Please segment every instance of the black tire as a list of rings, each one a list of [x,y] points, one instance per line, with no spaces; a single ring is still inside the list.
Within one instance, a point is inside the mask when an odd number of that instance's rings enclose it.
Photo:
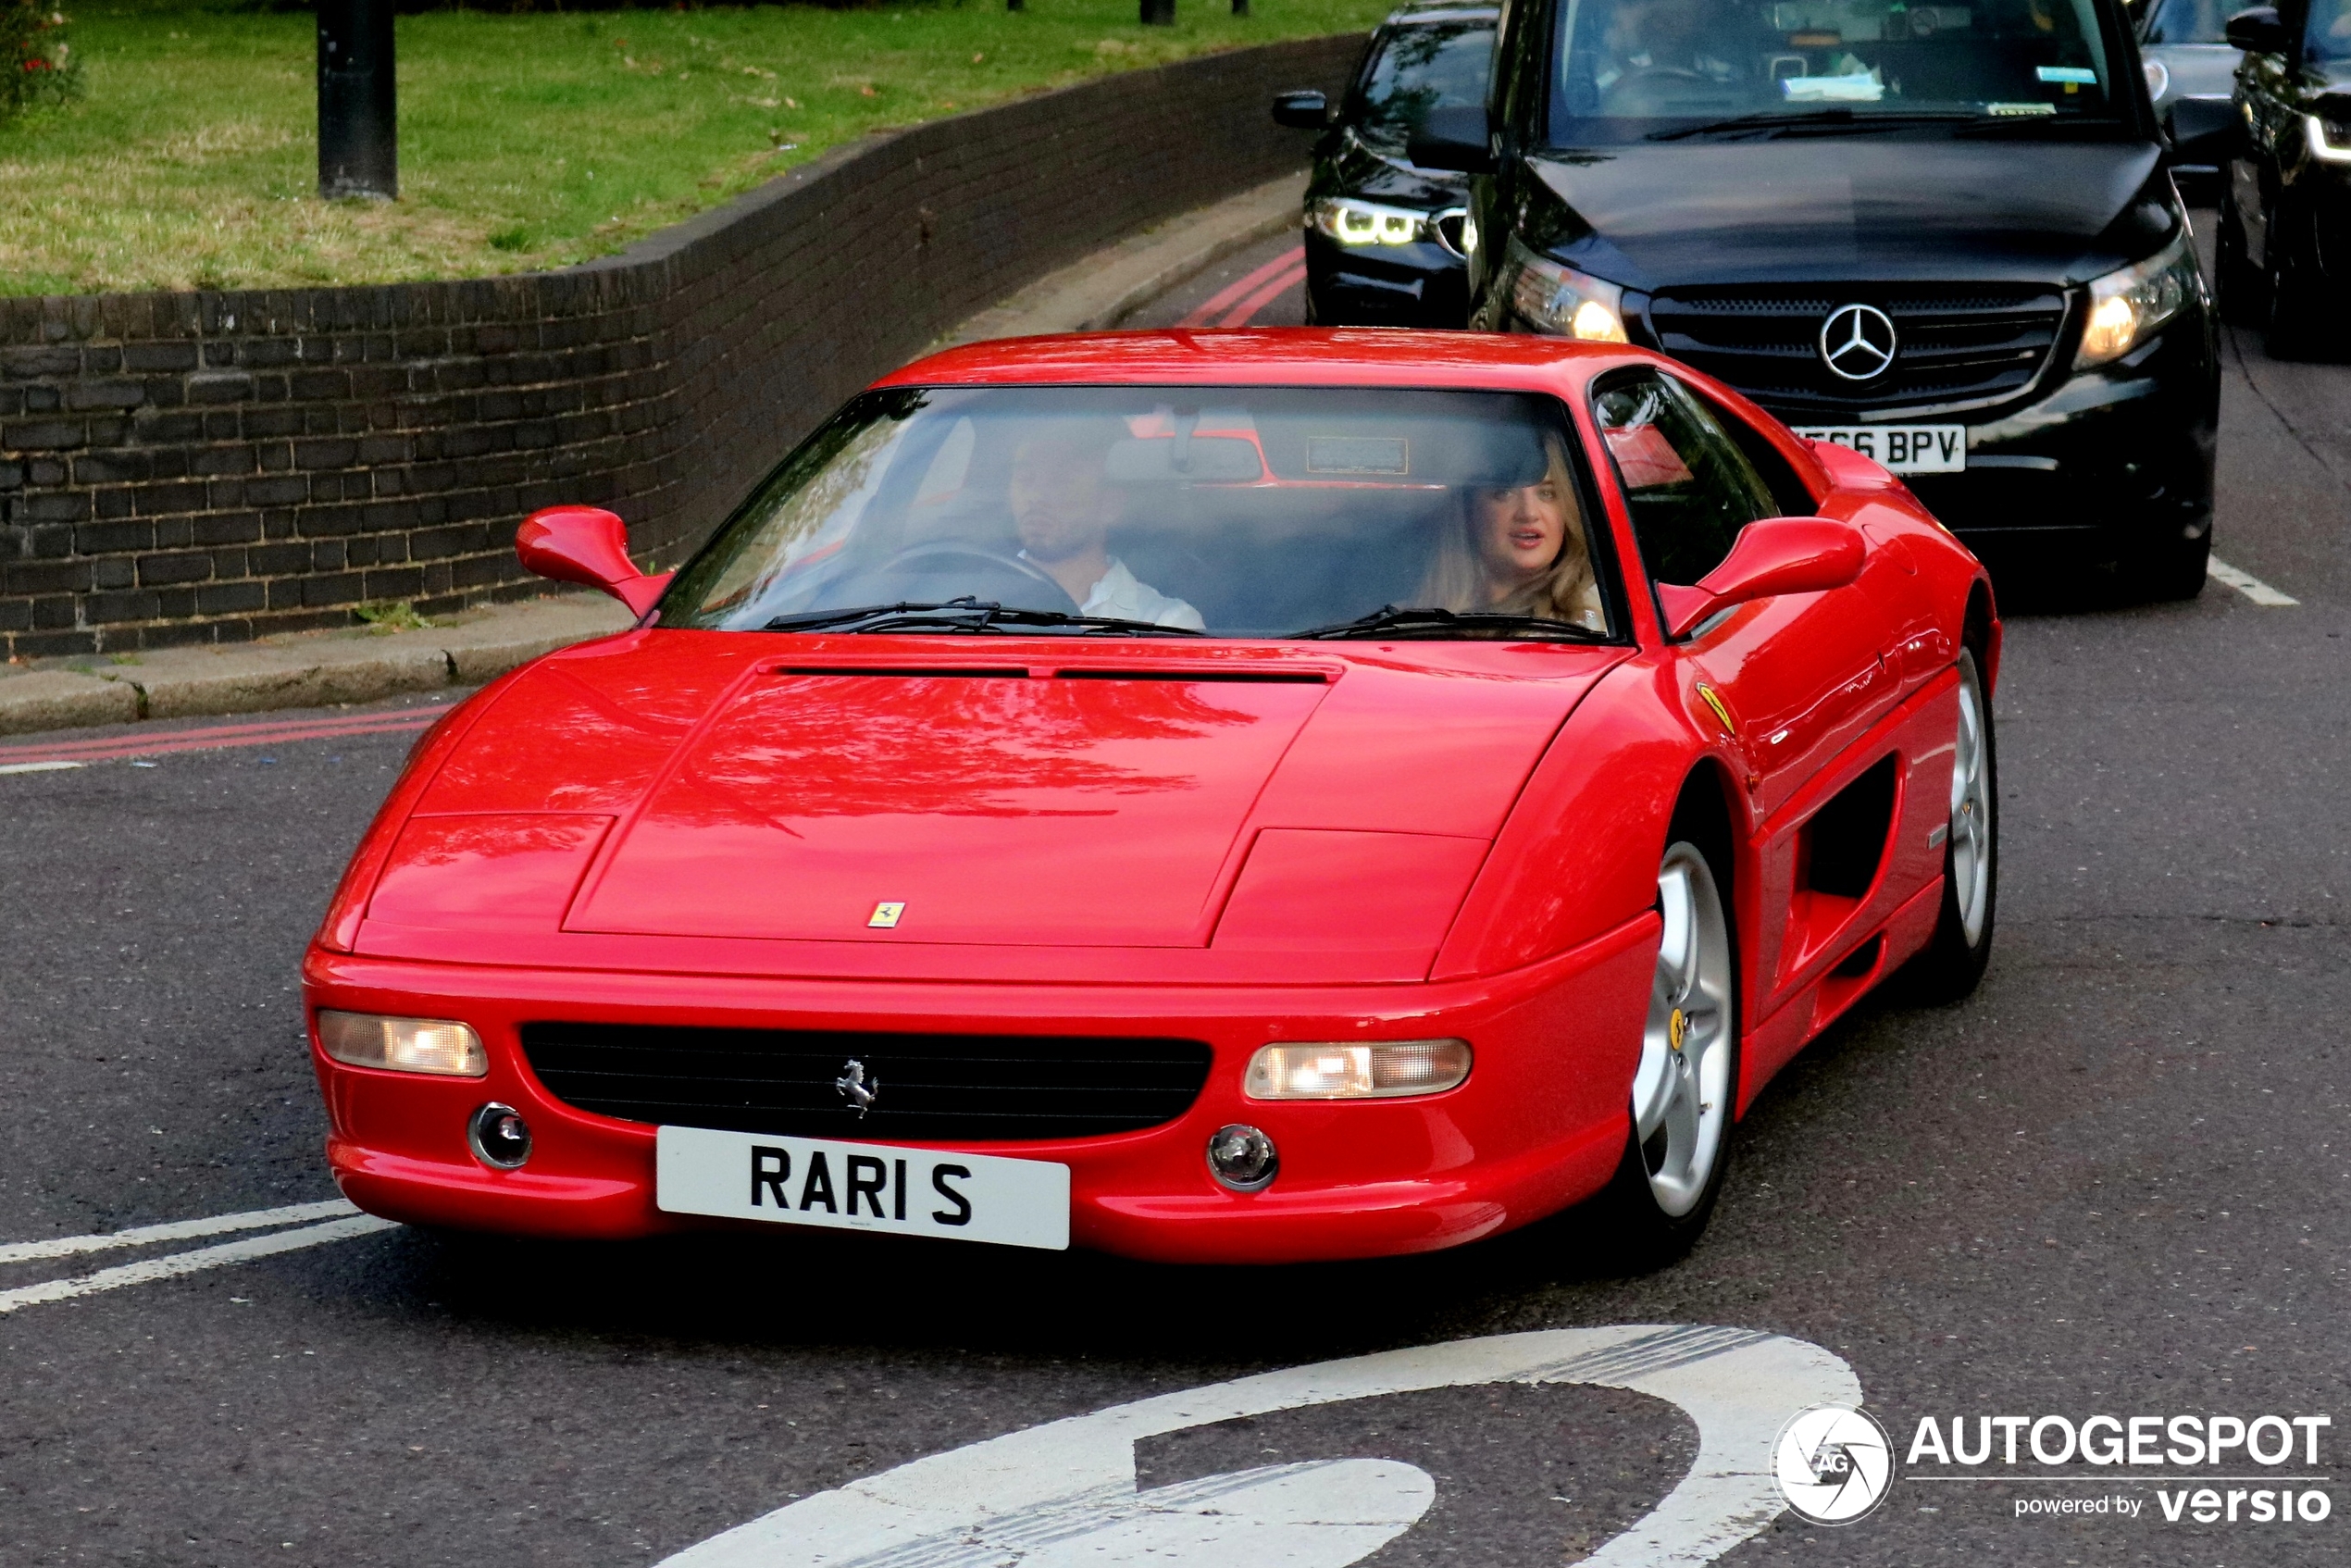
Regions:
[[[2198,597],[2208,580],[2211,541],[2211,529],[2208,520],[2194,539],[2182,534],[2164,539],[2130,564],[2131,574],[2143,597],[2151,602],[2182,602]]]
[[[2224,193],[2216,239],[2217,258],[2215,282],[2218,309],[2222,321],[2233,326],[2256,329],[2266,325],[2269,314],[2269,293],[2266,275],[2250,262],[2243,227],[2233,197]]]
[[[1962,650],[1958,665],[1964,692],[1972,692],[1980,716],[1982,782],[1980,797],[1984,873],[1983,903],[1979,919],[1960,906],[1959,802],[1952,803],[1954,827],[1947,830],[1943,889],[1937,925],[1929,944],[1905,967],[1902,988],[1913,1001],[1933,1004],[1954,1002],[1975,990],[1988,965],[1996,924],[1998,799],[1996,728],[1972,650]],[[1955,752],[1955,795],[1958,771],[1965,764],[1964,711],[1959,752]]]
[[[1729,982],[1723,989],[1722,1027],[1727,1073],[1720,1090],[1723,1101],[1702,1185],[1693,1204],[1676,1213],[1661,1204],[1652,1176],[1652,1152],[1645,1150],[1636,1117],[1615,1174],[1589,1208],[1613,1260],[1635,1273],[1667,1266],[1687,1254],[1705,1229],[1717,1204],[1731,1162],[1740,1069],[1739,1037],[1743,1014],[1738,981],[1738,937],[1730,892],[1728,846],[1718,823],[1689,822],[1677,815],[1663,864],[1672,866],[1678,852],[1694,851],[1704,863],[1726,948]]]

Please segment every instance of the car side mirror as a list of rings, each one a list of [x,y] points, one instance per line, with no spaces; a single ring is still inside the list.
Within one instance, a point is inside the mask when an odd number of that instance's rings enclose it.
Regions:
[[[1694,587],[1661,584],[1657,589],[1669,637],[1679,638],[1720,611],[1755,599],[1824,591],[1850,585],[1858,577],[1865,560],[1864,538],[1855,525],[1823,517],[1778,517],[1753,521],[1741,531],[1727,556]]]
[[[1486,110],[1481,106],[1444,106],[1431,109],[1409,137],[1407,158],[1419,168],[1472,174],[1493,173],[1496,167],[1491,146],[1492,125]]]
[[[2288,33],[2277,10],[2269,6],[2259,6],[2239,12],[2228,18],[2224,30],[2225,42],[2232,47],[2244,52],[2258,54],[2284,53],[2289,45]]]
[[[516,538],[516,555],[526,569],[542,578],[594,587],[618,599],[641,618],[652,609],[674,574],[650,576],[640,571],[628,554],[626,526],[617,515],[598,507],[562,504],[534,512],[519,526]]]
[[[1274,98],[1272,113],[1275,122],[1286,127],[1318,131],[1325,128],[1329,119],[1329,107],[1325,93],[1318,90],[1294,90],[1277,93]]]

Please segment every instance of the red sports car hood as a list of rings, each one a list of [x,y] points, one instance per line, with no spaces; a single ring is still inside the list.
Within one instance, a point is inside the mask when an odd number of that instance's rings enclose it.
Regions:
[[[1619,651],[1492,645],[1298,647],[784,639],[706,632],[633,635],[542,661],[494,699],[423,798],[402,840],[433,848],[419,858],[396,853],[370,918],[438,924],[429,912],[450,902],[429,884],[481,872],[482,857],[442,849],[461,823],[490,831],[528,823],[539,866],[533,898],[574,933],[952,944],[1206,947],[1239,883],[1253,899],[1252,914],[1225,917],[1232,941],[1280,944],[1287,913],[1358,876],[1431,907],[1399,918],[1436,927],[1416,950],[1438,938],[1524,779],[1575,702]],[[593,832],[549,833],[548,815],[600,820]]]

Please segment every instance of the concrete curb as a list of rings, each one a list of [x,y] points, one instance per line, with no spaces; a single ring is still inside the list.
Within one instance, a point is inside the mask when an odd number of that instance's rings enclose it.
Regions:
[[[169,719],[370,702],[402,694],[482,682],[556,648],[623,629],[632,623],[627,609],[599,594],[538,600],[477,613],[448,626],[380,633],[367,631],[316,633],[243,644],[183,648],[141,654],[137,662],[0,676],[0,735],[153,719]]]
[[[1164,222],[1038,280],[1002,303],[970,318],[932,346],[933,351],[989,339],[1114,329],[1143,306],[1237,252],[1300,223],[1307,171],[1301,169],[1213,205]]]

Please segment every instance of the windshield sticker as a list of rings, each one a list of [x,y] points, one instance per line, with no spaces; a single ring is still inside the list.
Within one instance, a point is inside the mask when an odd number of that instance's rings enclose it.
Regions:
[[[2095,70],[2086,67],[2040,66],[2035,68],[2036,79],[2044,82],[2074,85],[2096,85],[2097,80]]]
[[[1995,103],[1984,105],[1986,115],[1997,117],[2021,117],[2051,116],[2057,113],[2056,105],[2046,102],[2014,103]]]
[[[1884,86],[1874,71],[1834,76],[1782,78],[1784,95],[1790,102],[1879,102],[1884,96]]]
[[[1407,475],[1411,472],[1409,438],[1315,436],[1307,440],[1307,468],[1310,473],[1331,475]]]

